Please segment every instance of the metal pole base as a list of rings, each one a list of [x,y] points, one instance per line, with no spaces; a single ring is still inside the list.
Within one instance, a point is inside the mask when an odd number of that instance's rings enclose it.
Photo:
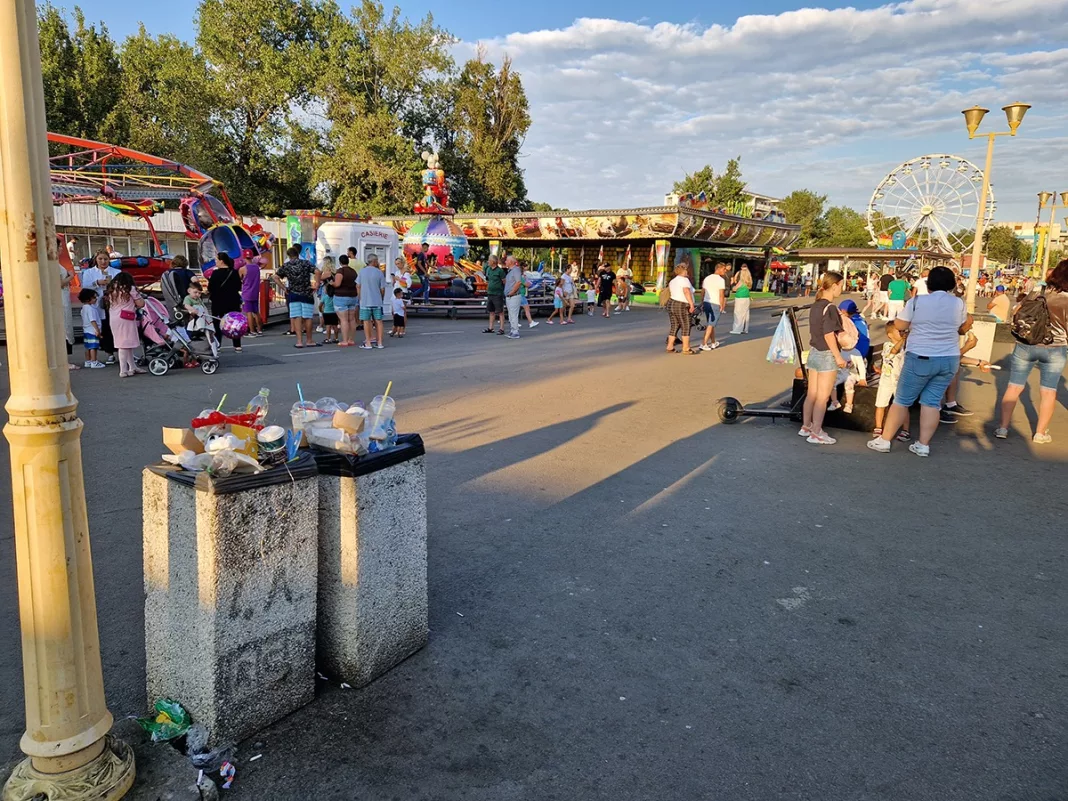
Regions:
[[[109,735],[106,739],[105,748],[97,758],[85,765],[72,771],[56,774],[41,773],[32,767],[30,759],[24,760],[16,766],[3,789],[2,801],[118,801],[129,791],[135,781],[135,766],[133,750],[126,743]]]

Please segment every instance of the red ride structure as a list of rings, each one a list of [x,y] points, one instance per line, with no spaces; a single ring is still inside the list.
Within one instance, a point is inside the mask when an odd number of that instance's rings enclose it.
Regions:
[[[155,246],[156,256],[125,256],[112,260],[112,265],[131,274],[138,286],[155,282],[169,266],[169,257],[165,255],[151,221],[154,215],[163,211],[167,202],[177,205],[181,211],[187,237],[200,240],[201,263],[206,274],[213,268],[217,252],[228,252],[235,260],[269,252],[274,238],[257,226],[247,228],[234,210],[222,183],[187,165],[131,149],[77,137],[48,133],[48,142],[66,147],[69,152],[49,157],[49,168],[54,205],[69,203],[96,204],[114,213],[144,220]]]

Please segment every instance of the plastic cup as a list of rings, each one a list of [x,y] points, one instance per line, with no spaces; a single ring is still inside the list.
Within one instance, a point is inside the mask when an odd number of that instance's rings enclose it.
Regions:
[[[299,401],[294,403],[291,409],[291,417],[292,429],[295,431],[302,431],[313,422],[319,419],[319,414],[316,410],[315,403],[308,401]]]
[[[387,440],[387,431],[395,413],[395,402],[392,397],[376,396],[371,403],[370,416],[371,427],[368,435],[370,440],[381,442]]]

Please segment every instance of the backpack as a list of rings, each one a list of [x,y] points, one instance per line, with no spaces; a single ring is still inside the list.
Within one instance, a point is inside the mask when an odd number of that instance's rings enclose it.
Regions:
[[[855,324],[847,313],[843,311],[838,310],[842,326],[842,330],[837,333],[837,339],[840,349],[845,350],[849,350],[855,348],[859,341],[859,332]]]
[[[1053,341],[1053,337],[1047,301],[1044,296],[1045,288],[1043,287],[1042,292],[1023,301],[1012,320],[1011,331],[1016,340],[1026,345],[1050,345]]]

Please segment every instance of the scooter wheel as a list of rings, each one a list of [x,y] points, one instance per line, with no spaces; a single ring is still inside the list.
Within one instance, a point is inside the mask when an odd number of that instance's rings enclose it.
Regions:
[[[157,357],[152,359],[148,364],[148,369],[151,374],[155,376],[162,376],[168,372],[170,365],[166,359]]]
[[[718,416],[721,423],[728,424],[733,424],[738,422],[744,408],[740,402],[736,399],[731,397],[726,397],[719,400],[718,411]]]
[[[204,359],[201,363],[202,372],[207,375],[212,375],[217,371],[219,364],[217,360],[213,359]]]

